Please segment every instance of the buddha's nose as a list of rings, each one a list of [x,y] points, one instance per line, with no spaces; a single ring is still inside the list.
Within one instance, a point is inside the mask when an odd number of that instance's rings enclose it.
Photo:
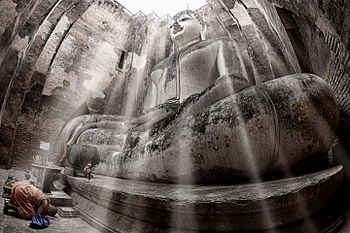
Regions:
[[[177,21],[173,23],[172,26],[173,30],[176,32],[182,29],[182,28],[178,22]]]

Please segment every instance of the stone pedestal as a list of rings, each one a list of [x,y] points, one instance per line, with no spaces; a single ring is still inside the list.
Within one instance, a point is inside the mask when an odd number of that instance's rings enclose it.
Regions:
[[[343,173],[343,166],[337,166],[322,171],[297,177],[251,184],[206,186],[198,185],[182,185],[160,184],[118,179],[109,177],[97,176],[89,181],[84,178],[66,177],[73,190],[72,196],[82,217],[86,219],[93,225],[104,231],[111,232],[192,232],[200,231],[219,232],[228,232],[263,231],[273,228],[282,229],[281,232],[298,232],[309,227],[314,227],[319,231],[336,229],[342,221],[342,216],[337,213],[330,214],[325,208],[329,208],[335,205],[329,203],[335,196],[342,181]]]
[[[6,199],[9,199],[11,194],[11,186],[4,185],[3,188],[3,192],[2,197]]]
[[[32,172],[33,176],[37,179],[36,187],[40,189],[45,193],[49,193],[51,192],[51,188],[52,182],[56,179],[58,179],[58,176],[62,169],[61,167],[49,166],[42,165],[32,164]]]
[[[32,171],[33,175],[37,180],[36,186],[41,189],[50,198],[51,204],[57,208],[58,214],[62,217],[66,218],[77,217],[79,216],[78,212],[73,208],[73,199],[67,194],[63,191],[54,191],[52,183],[59,178],[59,173],[61,173],[62,168],[53,166],[47,166],[32,164]]]
[[[73,201],[71,197],[69,195],[62,191],[51,191],[51,192],[52,193],[48,194],[49,199],[50,197],[51,203],[51,204],[57,207],[57,206],[72,207],[73,205]]]

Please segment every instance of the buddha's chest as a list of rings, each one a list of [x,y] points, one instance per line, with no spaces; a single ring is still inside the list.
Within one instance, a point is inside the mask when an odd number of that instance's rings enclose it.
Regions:
[[[213,47],[208,47],[189,52],[182,55],[180,53],[177,71],[177,80],[179,89],[178,92],[180,96],[181,101],[185,99],[190,95],[202,92],[204,90],[218,78],[217,59],[218,52],[215,46],[211,46]]]
[[[216,46],[208,46],[201,48],[191,49],[191,48],[173,55],[160,67],[152,73],[152,81],[157,87],[158,91],[163,92],[168,98],[176,97],[182,99],[186,98],[190,95],[201,92],[209,86],[218,77],[217,62],[218,50],[220,49]]]
[[[209,76],[214,75],[213,73],[217,72],[217,65],[216,65],[218,50],[214,47],[208,47],[204,48],[191,51],[187,52],[187,50],[179,55],[177,66],[178,64],[178,69],[181,79],[192,80],[192,81],[201,80]]]

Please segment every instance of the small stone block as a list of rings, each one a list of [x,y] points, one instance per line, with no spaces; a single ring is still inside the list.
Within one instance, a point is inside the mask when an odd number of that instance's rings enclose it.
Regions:
[[[57,210],[58,214],[63,218],[74,218],[79,217],[79,212],[75,209],[72,207],[58,207]]]
[[[69,167],[65,167],[64,170],[64,174],[68,176],[74,176],[74,168]]]
[[[73,200],[69,195],[62,191],[53,191],[49,194],[47,194],[51,201],[51,204],[55,206],[59,206],[72,207]]]

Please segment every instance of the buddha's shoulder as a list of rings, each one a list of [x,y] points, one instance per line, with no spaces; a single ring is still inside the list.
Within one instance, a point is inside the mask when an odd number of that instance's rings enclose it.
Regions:
[[[176,58],[177,54],[175,53],[173,54],[172,54],[168,57],[164,59],[159,62],[154,66],[153,71],[161,69],[162,70],[167,69],[165,68],[176,67]]]
[[[230,38],[226,37],[222,37],[220,38],[216,38],[204,40],[198,43],[194,44],[194,47],[199,46],[208,46],[216,44],[220,45],[225,44],[232,43],[232,40]]]
[[[183,53],[189,53],[194,51],[203,49],[217,47],[215,48],[220,48],[220,47],[229,45],[229,44],[233,43],[231,39],[226,37],[221,37],[223,38],[217,38],[204,40],[190,46],[184,49]]]
[[[221,38],[217,38],[204,40],[196,43],[185,48],[172,54],[158,63],[154,66],[153,71],[161,69],[162,70],[176,67],[176,59],[180,53],[182,57],[187,55],[196,51],[208,49],[210,49],[212,53],[215,49],[219,50],[222,47],[230,46],[233,42],[230,38],[224,37]]]

